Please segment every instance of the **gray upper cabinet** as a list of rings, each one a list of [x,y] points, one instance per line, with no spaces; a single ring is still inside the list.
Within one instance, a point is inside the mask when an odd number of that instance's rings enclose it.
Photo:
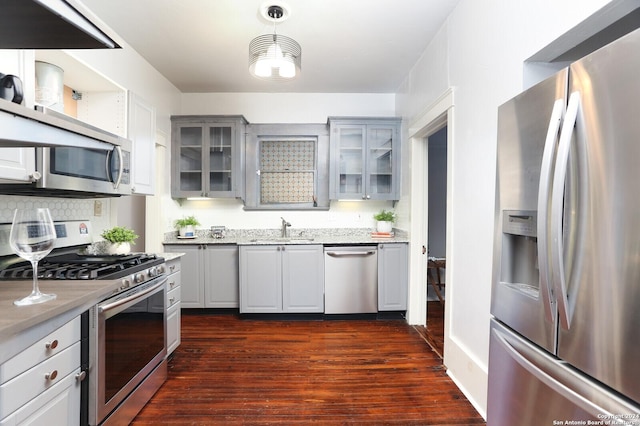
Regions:
[[[330,167],[330,199],[399,200],[400,136],[400,118],[363,118],[329,117],[331,154]]]
[[[246,121],[243,116],[172,116],[172,180],[171,189],[173,198],[203,197],[210,198],[243,198],[243,162],[244,151],[242,147],[244,141]]]

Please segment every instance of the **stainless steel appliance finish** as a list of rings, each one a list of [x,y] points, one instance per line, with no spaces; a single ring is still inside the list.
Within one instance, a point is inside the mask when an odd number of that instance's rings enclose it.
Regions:
[[[636,195],[640,172],[637,162],[640,157],[640,122],[634,112],[640,110],[640,83],[637,77],[640,67],[640,29],[576,62],[555,76],[532,88],[500,107],[498,127],[498,167],[492,299],[492,321],[489,368],[488,425],[521,424],[538,425],[553,421],[619,421],[611,424],[640,424],[640,373],[636,356],[640,351],[640,243],[640,198]],[[578,381],[565,386],[569,377]]]
[[[167,280],[166,276],[162,275],[104,301],[90,310],[90,333],[89,412],[89,424],[126,424],[130,422],[167,377],[166,358],[165,284]],[[139,272],[122,281],[144,279]]]
[[[377,313],[377,246],[338,246],[336,247],[325,247],[324,251],[325,257],[325,314],[344,314]]]
[[[107,145],[103,148],[87,147],[36,147],[36,170],[31,183],[5,183],[0,185],[0,192],[7,194],[22,194],[27,193],[40,196],[72,197],[103,197],[127,195],[131,195],[131,142],[125,139],[119,139],[119,145]],[[97,134],[103,131],[92,126],[87,125],[56,111],[43,107],[36,107],[44,116],[60,119],[60,121],[78,125]]]
[[[126,150],[130,150],[131,141],[92,126],[55,111],[50,114],[48,110],[35,110],[4,99],[0,99],[0,147],[34,147],[41,146],[52,147],[61,146],[110,150],[115,146],[122,146]]]

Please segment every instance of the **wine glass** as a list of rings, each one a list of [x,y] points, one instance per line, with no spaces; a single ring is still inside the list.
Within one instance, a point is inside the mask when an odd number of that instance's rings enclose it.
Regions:
[[[42,303],[56,298],[56,294],[45,294],[40,292],[38,285],[38,262],[43,258],[50,253],[54,246],[56,235],[54,225],[48,208],[36,208],[34,209],[16,209],[10,233],[10,245],[14,252],[23,258],[31,262],[33,269],[33,290],[30,295],[18,300],[14,301],[14,304],[20,306]]]

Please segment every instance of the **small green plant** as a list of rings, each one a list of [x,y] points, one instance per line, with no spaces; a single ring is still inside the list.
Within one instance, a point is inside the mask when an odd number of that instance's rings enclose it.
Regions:
[[[177,219],[174,223],[175,228],[179,229],[188,226],[196,226],[200,225],[199,221],[193,215],[181,219]]]
[[[108,241],[112,243],[131,243],[139,237],[134,231],[125,227],[116,226],[110,229],[106,230],[102,232],[101,237]]]
[[[377,213],[373,216],[376,221],[378,221],[395,222],[397,217],[396,213],[392,210],[388,211],[383,209],[383,210]]]

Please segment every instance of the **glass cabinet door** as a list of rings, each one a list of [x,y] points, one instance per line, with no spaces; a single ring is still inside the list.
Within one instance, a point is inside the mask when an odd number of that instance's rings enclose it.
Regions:
[[[233,134],[231,126],[211,126],[209,130],[209,191],[214,192],[227,192],[232,191],[232,173],[233,169],[232,158],[232,148]]]
[[[246,121],[243,116],[206,116],[172,116],[172,156],[176,159],[171,161],[172,180],[171,185],[172,198],[222,198],[243,197],[243,149]]]
[[[197,193],[194,195],[202,195],[204,190],[203,185],[203,127],[199,126],[189,127],[185,126],[179,128],[180,145],[179,152],[179,186],[180,192],[187,193]]]
[[[365,144],[365,138],[366,134],[364,126],[354,126],[346,125],[337,127],[339,164],[338,171],[338,192],[342,198],[363,198],[365,189],[364,186]]]
[[[367,168],[368,176],[366,192],[366,198],[376,199],[387,198],[392,191],[393,187],[393,148],[394,128],[387,126],[369,126],[367,138],[368,145]]]
[[[399,135],[401,119],[393,117],[370,118],[362,117],[329,117],[331,145],[330,176],[330,198],[346,200],[399,200],[398,178],[400,163],[399,149],[400,149]]]

